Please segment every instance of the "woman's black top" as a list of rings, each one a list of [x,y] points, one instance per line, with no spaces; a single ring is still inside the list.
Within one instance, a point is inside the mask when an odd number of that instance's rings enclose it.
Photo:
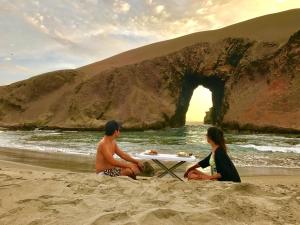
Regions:
[[[217,173],[221,174],[221,178],[217,179],[220,181],[226,181],[241,182],[240,176],[239,175],[234,165],[226,152],[220,147],[218,147],[215,152],[215,161]],[[203,168],[210,166],[209,161],[212,153],[209,154],[209,155],[198,163],[199,166]]]

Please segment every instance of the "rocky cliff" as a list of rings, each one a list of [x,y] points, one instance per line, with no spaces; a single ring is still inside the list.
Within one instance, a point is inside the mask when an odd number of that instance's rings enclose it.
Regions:
[[[101,129],[107,120],[114,119],[121,121],[126,129],[154,129],[168,126],[175,127],[185,125],[185,116],[193,91],[199,84],[211,90],[213,98],[213,108],[211,112],[211,120],[216,124],[231,128],[274,131],[300,132],[300,30],[284,41],[270,41],[241,37],[230,37],[215,41],[201,41],[161,56],[144,59],[135,63],[113,67],[106,67],[89,75],[87,68],[51,72],[0,88],[0,126],[15,128],[32,128]]]

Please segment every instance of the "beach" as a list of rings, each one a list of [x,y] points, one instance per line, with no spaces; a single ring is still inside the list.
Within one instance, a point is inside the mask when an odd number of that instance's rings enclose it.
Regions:
[[[77,1],[46,1],[3,1],[0,11],[4,20],[0,22],[1,37],[0,116],[0,225],[222,225],[300,225],[300,29],[300,1],[275,0],[271,3],[266,1],[152,1],[99,0]],[[126,164],[117,160],[127,160]]]
[[[0,224],[6,225],[21,224],[36,225],[43,224],[119,224],[167,225],[196,224],[300,224],[300,218],[299,212],[300,206],[300,171],[296,169],[277,169],[273,170],[261,168],[259,173],[257,168],[239,169],[243,183],[219,182],[207,181],[203,182],[189,181],[182,182],[168,177],[162,179],[154,178],[138,177],[138,181],[123,177],[116,178],[97,176],[89,166],[93,159],[88,159],[81,156],[70,156],[39,152],[34,156],[31,151],[32,161],[28,162],[23,154],[23,162],[17,159],[17,149],[0,148],[0,163]],[[87,165],[81,172],[79,166]],[[252,173],[248,170],[257,172]]]

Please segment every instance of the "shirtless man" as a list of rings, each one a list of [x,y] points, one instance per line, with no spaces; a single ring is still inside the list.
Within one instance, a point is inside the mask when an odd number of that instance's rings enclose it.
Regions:
[[[115,140],[120,134],[120,125],[115,121],[113,120],[106,123],[105,128],[105,135],[99,143],[98,143],[96,159],[96,174],[102,174],[114,177],[117,176],[128,176],[134,179],[138,173],[142,170],[143,166],[140,162],[134,159],[129,155],[120,149],[117,144]],[[114,154],[116,154],[127,162],[121,161],[114,158]]]

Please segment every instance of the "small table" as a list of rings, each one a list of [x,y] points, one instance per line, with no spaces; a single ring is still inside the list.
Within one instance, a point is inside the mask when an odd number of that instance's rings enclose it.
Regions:
[[[175,169],[186,162],[192,162],[196,161],[196,158],[194,156],[186,157],[180,157],[176,155],[172,154],[163,154],[151,155],[143,153],[141,153],[134,155],[139,159],[146,159],[151,160],[164,170],[164,172],[158,175],[159,178],[163,177],[167,174],[170,174],[171,176],[180,180],[183,181],[182,179],[172,172],[175,170]],[[178,162],[169,168],[162,163],[161,161],[173,161]]]

